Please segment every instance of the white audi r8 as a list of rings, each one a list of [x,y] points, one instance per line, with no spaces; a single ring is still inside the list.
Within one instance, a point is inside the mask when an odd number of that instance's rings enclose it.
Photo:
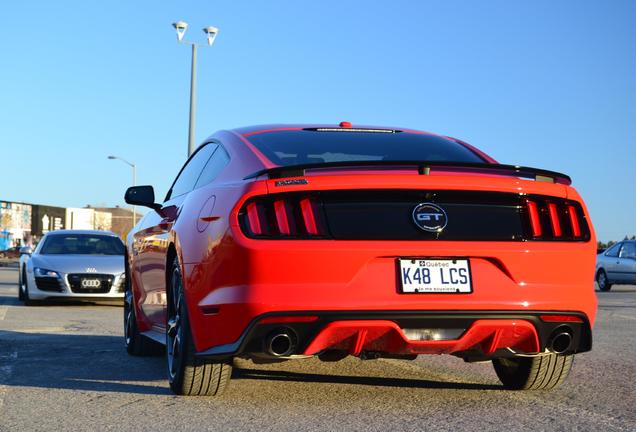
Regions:
[[[35,300],[58,298],[88,299],[103,298],[123,298],[125,281],[124,262],[124,244],[114,233],[106,231],[72,230],[62,230],[46,233],[32,254],[24,254],[20,260],[19,285],[19,299],[27,304],[31,303]]]

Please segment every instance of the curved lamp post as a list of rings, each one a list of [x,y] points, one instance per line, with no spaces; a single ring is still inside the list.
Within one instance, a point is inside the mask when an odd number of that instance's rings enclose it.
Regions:
[[[108,158],[108,159],[113,160],[117,159],[123,162],[132,167],[132,169],[133,181],[132,186],[136,186],[136,165],[133,163],[129,162],[126,160],[117,156],[112,156],[111,154]],[[133,228],[136,224],[136,208],[137,207],[133,206]]]

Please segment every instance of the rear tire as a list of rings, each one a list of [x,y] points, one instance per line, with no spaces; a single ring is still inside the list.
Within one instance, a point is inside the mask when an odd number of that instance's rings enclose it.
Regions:
[[[168,309],[166,332],[166,352],[169,383],[173,392],[180,395],[195,396],[220,396],[228,386],[232,370],[231,362],[225,361],[213,361],[196,357],[193,341],[190,329],[181,273],[178,259],[174,258],[168,280],[169,284]]]
[[[507,389],[516,390],[548,390],[553,389],[561,385],[568,376],[573,364],[574,355],[566,355],[548,354],[536,357],[510,358],[493,359],[493,365],[496,373],[500,380]]]
[[[609,281],[605,272],[603,269],[602,269],[597,272],[596,279],[596,281],[598,285],[600,291],[605,292],[610,291],[612,285]]]

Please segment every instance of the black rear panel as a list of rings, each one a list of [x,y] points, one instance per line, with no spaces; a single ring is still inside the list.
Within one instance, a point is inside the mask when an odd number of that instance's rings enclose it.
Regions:
[[[272,194],[248,200],[239,215],[242,230],[248,237],[268,239],[288,239],[299,238],[349,240],[438,240],[461,241],[589,241],[590,232],[581,207],[578,202],[552,197],[499,192],[467,191],[391,190],[346,190],[342,191],[311,191],[294,193]],[[431,232],[421,229],[414,219],[414,208],[423,203],[432,203],[446,212],[446,225],[440,232]],[[298,205],[299,200],[310,198],[314,209],[313,219],[318,227],[318,233],[311,234],[302,227],[307,225]],[[289,207],[287,214],[288,225],[300,227],[285,234],[278,228],[280,217],[277,217],[275,202],[284,201]],[[548,213],[548,202],[557,205],[561,231],[555,236],[550,229],[551,223]],[[534,236],[527,204],[529,200],[537,204],[538,214],[536,221],[544,227],[539,235]],[[246,210],[250,203],[256,203],[257,210],[251,217],[259,220],[260,234],[253,230]],[[572,209],[578,224],[578,231],[575,236],[568,212]]]
[[[524,227],[521,216],[522,207],[518,196],[498,193],[474,193],[449,191],[439,192],[413,191],[357,191],[353,192],[332,192],[322,197],[323,206],[330,233],[336,239],[420,240],[438,239],[443,240],[521,240],[524,236]],[[424,232],[414,223],[412,214],[415,206],[424,202],[433,202],[445,210],[448,221],[446,228],[439,233]]]

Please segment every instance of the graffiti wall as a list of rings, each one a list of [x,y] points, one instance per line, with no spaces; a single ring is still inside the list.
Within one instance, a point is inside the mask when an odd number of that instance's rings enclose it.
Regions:
[[[31,205],[4,201],[0,201],[0,251],[11,247],[29,243],[30,242],[31,230],[32,209]]]

